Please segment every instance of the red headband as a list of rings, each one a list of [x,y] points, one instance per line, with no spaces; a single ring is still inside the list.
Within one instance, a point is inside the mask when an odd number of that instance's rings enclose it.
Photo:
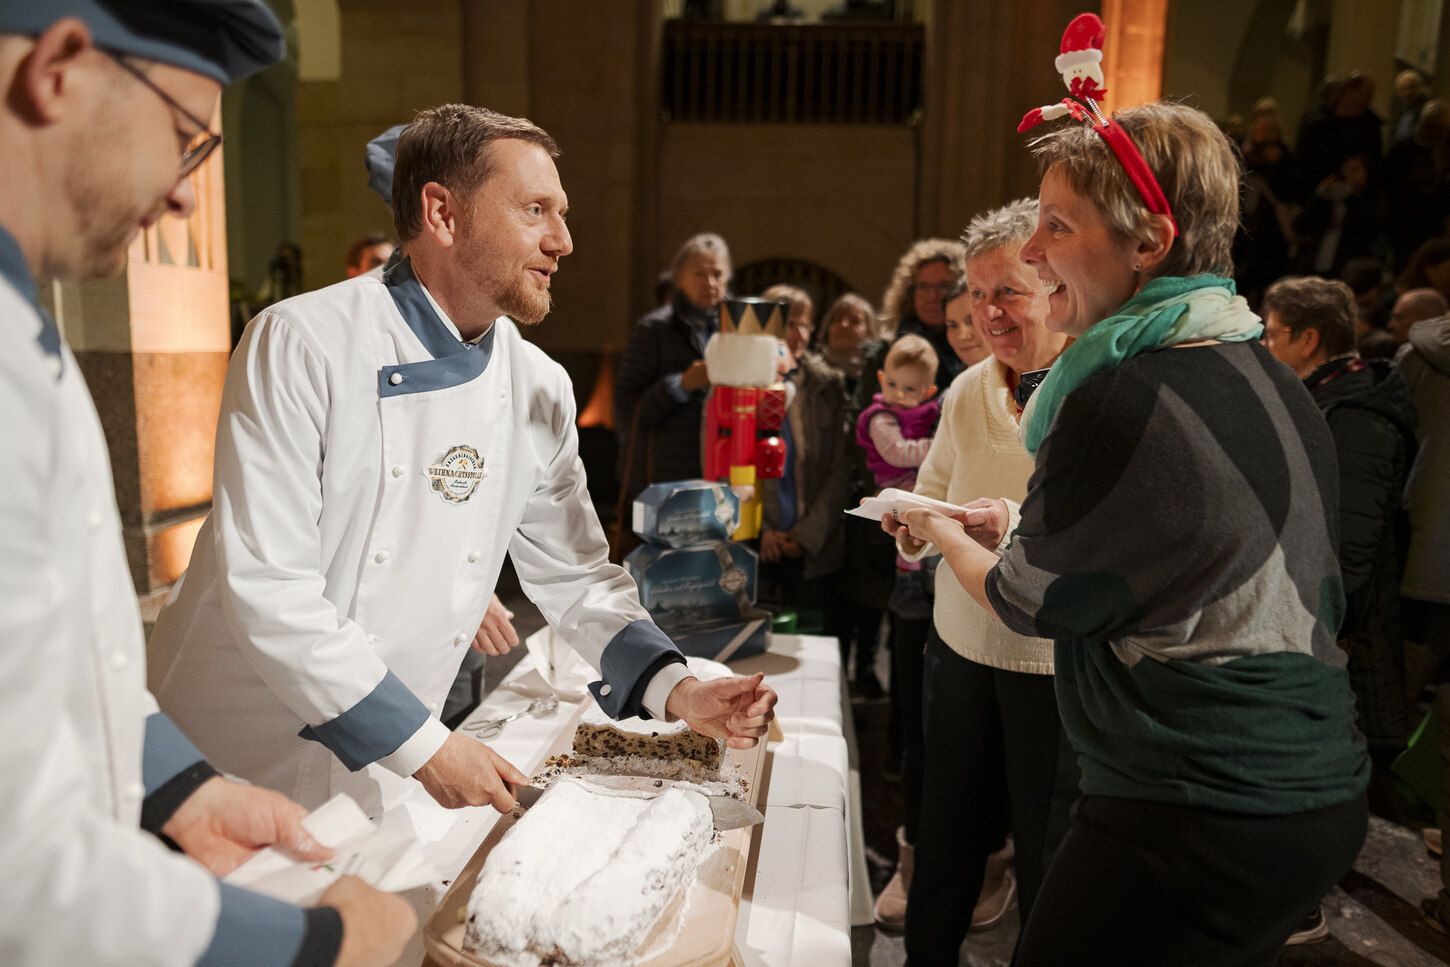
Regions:
[[[1106,141],[1149,211],[1167,217],[1177,238],[1178,229],[1164,192],[1133,140],[1117,121],[1104,115],[1097,101],[1107,99],[1101,69],[1101,49],[1105,31],[1103,23],[1095,14],[1082,13],[1072,21],[1064,33],[1060,52],[1055,64],[1072,96],[1084,102],[1086,106],[1071,98],[1064,98],[1060,103],[1036,108],[1026,114],[1017,129],[1020,134],[1041,122],[1068,115],[1085,122]]]

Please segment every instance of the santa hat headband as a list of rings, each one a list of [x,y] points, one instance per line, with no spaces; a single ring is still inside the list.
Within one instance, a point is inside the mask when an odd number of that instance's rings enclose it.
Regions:
[[[1121,165],[1148,210],[1168,218],[1177,237],[1178,229],[1164,192],[1135,143],[1117,121],[1104,115],[1099,103],[1106,99],[1101,63],[1105,28],[1100,18],[1090,12],[1075,17],[1065,30],[1055,66],[1072,96],[1056,104],[1036,108],[1026,114],[1016,130],[1022,133],[1041,122],[1069,115],[1086,123],[1103,138]]]

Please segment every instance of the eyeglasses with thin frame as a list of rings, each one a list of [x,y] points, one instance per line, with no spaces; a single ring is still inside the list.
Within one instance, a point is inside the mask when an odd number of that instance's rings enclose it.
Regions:
[[[939,297],[943,296],[953,288],[957,283],[954,281],[944,281],[940,282],[920,282],[911,284],[914,292],[922,292],[935,295]]]
[[[1267,344],[1277,337],[1284,336],[1292,339],[1294,335],[1294,331],[1289,328],[1270,329],[1265,325],[1261,338],[1261,342]]]
[[[223,135],[211,131],[208,124],[190,113],[172,97],[152,81],[139,69],[115,52],[107,50],[107,54],[125,71],[159,96],[169,107],[178,112],[199,130],[191,139],[180,158],[178,179],[187,177],[197,169],[221,143]]]

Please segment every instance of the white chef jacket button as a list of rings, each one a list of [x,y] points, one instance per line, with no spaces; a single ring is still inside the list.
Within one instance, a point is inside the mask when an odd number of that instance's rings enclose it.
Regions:
[[[612,689],[610,685],[606,683],[601,686],[599,693],[602,697],[607,696],[611,693]]]
[[[52,376],[59,377],[62,370],[62,361],[58,354],[48,358],[48,366]]]
[[[378,641],[378,635],[369,634],[368,639],[369,644],[376,644]]]
[[[480,552],[476,550],[468,552],[467,559],[468,563],[476,563],[480,560],[481,556]]]
[[[375,563],[382,564],[388,560],[390,555],[387,551],[379,551],[375,554],[374,559]]]
[[[143,783],[139,781],[134,781],[126,785],[124,791],[124,795],[127,800],[133,802],[138,802],[145,798],[145,787]]]
[[[454,639],[454,646],[461,646],[469,641],[469,637],[464,632],[459,632]]]
[[[405,377],[400,372],[395,372],[389,376],[389,383],[394,386],[396,386],[403,382]]]
[[[401,464],[395,464],[391,469],[392,476],[396,478],[400,477],[404,474],[405,470],[404,466]]]
[[[124,651],[117,651],[112,653],[110,661],[112,668],[116,670],[124,669],[129,663],[129,657]]]
[[[434,702],[435,703],[429,703],[428,707],[431,713],[438,714],[440,707],[438,703]]]
[[[99,509],[92,509],[87,516],[87,521],[88,527],[92,530],[99,529],[103,522],[104,518]]]

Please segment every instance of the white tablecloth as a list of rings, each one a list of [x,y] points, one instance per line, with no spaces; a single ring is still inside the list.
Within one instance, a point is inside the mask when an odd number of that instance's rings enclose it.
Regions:
[[[843,690],[838,646],[834,638],[776,635],[768,653],[731,664],[741,675],[763,670],[780,697],[776,710],[785,741],[771,744],[760,784],[760,804],[765,816],[746,878],[736,928],[736,949],[747,967],[786,967],[790,965],[850,965],[851,908],[869,896],[860,844],[859,799],[843,724]],[[435,882],[404,894],[417,911],[421,928],[499,816],[490,808],[442,809],[419,786],[412,797],[383,814],[381,826],[415,832],[441,876]],[[547,719],[520,718],[488,744],[523,770],[533,767],[556,739],[571,710],[567,704]],[[463,724],[503,717],[550,691],[527,657]],[[425,954],[420,929],[396,964],[414,967],[422,962]]]

